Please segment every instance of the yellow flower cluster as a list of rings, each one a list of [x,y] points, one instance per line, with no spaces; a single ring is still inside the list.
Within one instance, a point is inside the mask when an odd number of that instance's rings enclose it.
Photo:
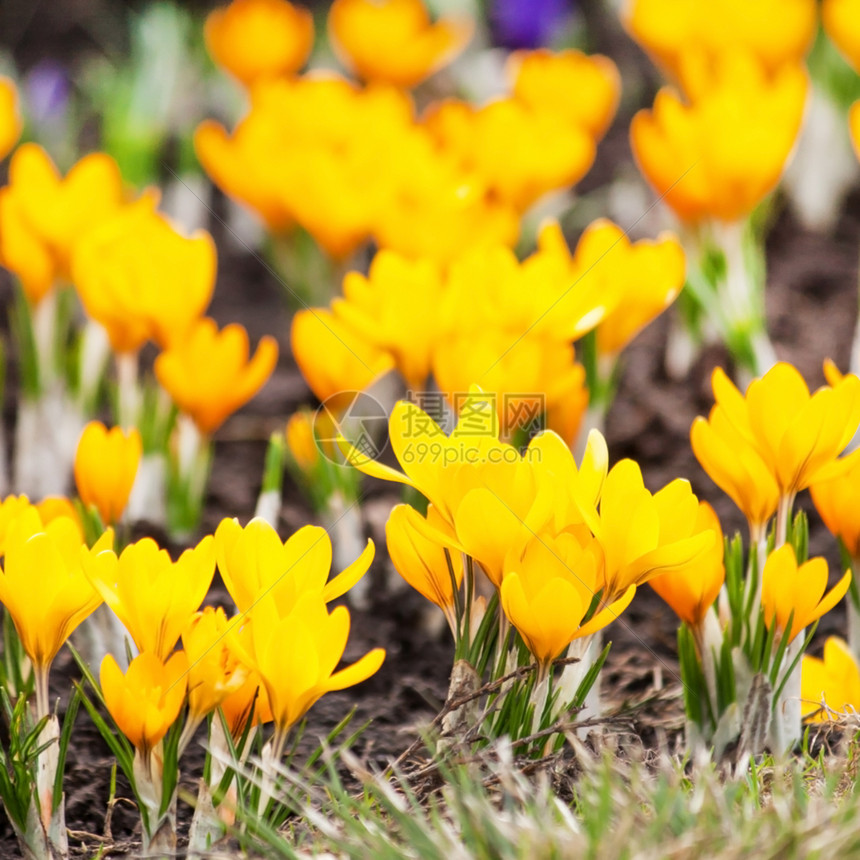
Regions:
[[[345,572],[328,582],[332,551],[328,535],[318,527],[305,527],[283,544],[271,526],[255,519],[243,530],[235,520],[224,520],[214,536],[209,535],[175,561],[149,537],[127,546],[119,555],[112,550],[113,532],[107,532],[88,550],[77,522],[64,514],[46,522],[26,499],[9,497],[0,507],[4,561],[0,578],[0,600],[9,611],[24,648],[35,669],[41,707],[46,707],[47,670],[65,640],[103,600],[118,617],[140,652],[124,674],[113,655],[106,656],[101,671],[103,695],[114,720],[143,756],[149,753],[176,719],[187,693],[192,727],[220,706],[236,738],[241,734],[253,705],[258,723],[273,720],[280,731],[287,732],[325,692],[352,686],[376,672],[385,654],[378,648],[345,670],[335,671],[343,655],[349,630],[349,611],[342,606],[329,613],[326,604],[347,591],[364,575],[374,556],[372,543]],[[222,609],[200,609],[215,572],[217,563],[239,613],[229,621]],[[185,651],[174,651],[181,636]]]
[[[691,441],[695,455],[712,480],[729,495],[747,518],[753,542],[765,535],[768,523],[781,505],[790,508],[796,494],[813,484],[839,477],[856,461],[856,457],[837,459],[851,440],[860,423],[860,378],[849,375],[811,394],[800,373],[791,365],[780,362],[761,378],[753,381],[743,396],[720,368],[715,371],[712,380],[716,402],[707,419],[700,417],[692,424]]]
[[[202,229],[187,237],[178,232],[165,216],[156,211],[158,193],[150,190],[134,201],[127,200],[115,160],[99,152],[82,159],[62,178],[46,152],[34,143],[19,147],[10,159],[9,184],[0,190],[0,263],[16,275],[29,303],[36,307],[49,292],[72,283],[87,315],[105,328],[115,353],[134,355],[150,339],[164,351],[158,359],[158,379],[180,408],[195,418],[202,433],[208,433],[257,392],[273,370],[278,355],[274,338],[263,338],[256,356],[249,363],[247,335],[240,325],[229,326],[219,334],[213,321],[203,317],[213,294],[216,272],[216,251],[211,236]]]
[[[343,260],[369,239],[407,256],[448,262],[468,247],[515,243],[521,213],[545,193],[577,183],[591,165],[596,144],[614,114],[619,92],[618,72],[609,59],[568,52],[554,55],[544,51],[517,57],[511,68],[511,93],[479,108],[454,100],[435,105],[419,120],[410,97],[400,89],[426,77],[464,44],[469,28],[460,21],[442,19],[430,25],[421,0],[343,0],[332,5],[329,24],[335,44],[368,85],[361,87],[332,72],[314,72],[295,78],[304,56],[294,48],[305,40],[296,32],[287,39],[288,17],[297,31],[306,27],[305,18],[281,0],[245,0],[213,15],[207,29],[212,54],[249,85],[250,109],[231,134],[215,121],[201,124],[194,139],[199,159],[214,181],[228,194],[258,212],[272,233],[284,233],[298,223],[332,257]],[[259,43],[265,43],[255,58],[246,55]],[[263,20],[269,22],[272,35],[266,40]],[[258,42],[250,42],[250,32],[259,34]],[[253,69],[256,58],[264,68]]]
[[[656,240],[631,243],[621,229],[605,219],[592,223],[571,254],[556,222],[548,222],[541,231],[537,250],[522,262],[504,245],[470,251],[443,268],[426,259],[412,260],[388,249],[377,252],[367,276],[351,271],[343,281],[344,298],[333,300],[330,311],[315,309],[296,313],[292,328],[292,349],[297,362],[314,393],[323,401],[337,392],[361,389],[394,366],[413,390],[424,391],[431,376],[452,402],[475,382],[506,405],[500,413],[503,436],[509,437],[538,406],[529,399],[542,395],[549,423],[569,444],[574,439],[588,399],[582,366],[576,362],[572,343],[596,327],[598,348],[602,355],[614,356],[652,319],[673,301],[684,284],[685,259],[677,240],[667,234]]]
[[[739,47],[752,54],[766,72],[771,73],[788,64],[801,64],[814,37],[817,21],[816,0],[716,0],[706,5],[693,0],[629,0],[622,16],[625,25],[632,36],[670,77],[679,82],[685,82],[683,65],[689,56],[696,53],[712,58]]]
[[[538,435],[523,453],[499,441],[499,423],[494,407],[476,389],[462,408],[457,426],[449,437],[417,406],[402,400],[394,407],[389,426],[391,445],[404,472],[393,470],[351,449],[348,459],[367,475],[408,484],[429,500],[426,518],[407,506],[396,507],[387,525],[387,540],[392,559],[406,581],[443,609],[452,627],[455,623],[454,596],[463,576],[458,554],[475,560],[499,593],[502,608],[543,670],[575,639],[591,635],[615,619],[630,602],[638,585],[697,560],[716,540],[710,523],[699,518],[699,505],[687,481],[674,481],[655,494],[645,489],[638,465],[625,459],[610,469],[604,438],[594,430],[579,468],[565,442],[551,430]]]

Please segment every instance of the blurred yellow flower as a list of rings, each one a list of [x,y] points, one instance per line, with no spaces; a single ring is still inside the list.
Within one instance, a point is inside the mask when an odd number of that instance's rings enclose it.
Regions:
[[[176,562],[150,538],[144,538],[126,547],[118,558],[114,551],[92,552],[85,560],[86,574],[100,595],[126,628],[141,653],[150,652],[163,661],[168,657],[186,626],[205,598],[214,575],[215,563],[215,549],[213,536],[206,536],[195,548],[184,551]]]
[[[294,413],[287,422],[286,429],[286,440],[291,455],[296,464],[302,472],[306,473],[313,469],[319,461],[320,453],[314,429],[315,425],[316,414],[307,408],[302,408]]]
[[[778,549],[773,551],[766,560],[762,575],[761,603],[765,622],[769,630],[774,624],[781,635],[787,635],[789,643],[805,628],[836,606],[848,590],[851,580],[851,571],[847,571],[833,588],[828,593],[828,565],[824,558],[814,558],[798,566],[794,550],[790,544],[784,544]],[[790,617],[792,620],[790,630],[788,626]]]
[[[258,114],[251,113],[230,136],[223,126],[212,120],[205,121],[198,126],[194,135],[194,147],[199,161],[212,180],[223,192],[256,212],[270,231],[276,234],[286,232],[293,223],[293,216],[279,188],[272,183],[268,154],[264,146],[278,131],[268,116],[261,122]]]
[[[503,97],[476,108],[464,102],[453,100],[441,102],[432,108],[425,118],[425,125],[443,150],[457,156],[463,172],[477,174],[493,196],[511,205],[516,211],[523,212],[548,192],[566,188],[578,182],[592,165],[596,151],[595,141],[587,130],[552,112],[534,111],[525,103],[512,97]]]
[[[506,560],[506,571],[500,587],[501,604],[506,616],[516,628],[539,665],[539,673],[544,674],[552,661],[575,639],[595,633],[617,618],[633,598],[637,587],[632,584],[584,624],[584,619],[603,585],[601,549],[593,540],[583,547],[570,533],[553,537],[539,533],[522,550]]]
[[[304,526],[283,543],[273,527],[263,518],[253,518],[243,529],[236,519],[224,518],[215,532],[215,547],[219,572],[239,612],[248,613],[263,594],[272,598],[280,615],[286,615],[305,592],[320,594],[325,603],[344,595],[367,571],[374,557],[374,544],[369,539],[363,553],[341,573],[328,582],[332,561],[332,544],[327,532],[319,526]]]
[[[16,149],[9,166],[9,185],[0,190],[0,263],[19,278],[28,301],[35,306],[59,282],[69,280],[72,254],[76,245],[91,229],[117,210],[122,202],[122,180],[115,161],[101,152],[87,155],[75,164],[65,178],[61,177],[47,153],[38,144],[26,143]]]
[[[214,61],[247,87],[262,79],[290,75],[299,71],[307,60],[313,47],[314,31],[312,14],[306,9],[283,0],[234,0],[228,7],[213,10],[207,17],[204,32],[207,48]]]
[[[203,611],[193,614],[181,634],[184,651],[188,659],[188,675],[187,682],[189,711],[192,719],[201,719],[219,707],[228,696],[238,690],[247,680],[248,672],[228,647],[228,633],[235,620],[228,621],[224,610],[220,608],[206,607]]]
[[[694,629],[700,627],[709,610],[718,597],[725,579],[723,532],[718,518],[710,505],[700,501],[693,535],[713,531],[715,538],[713,544],[691,563],[650,579],[649,584],[672,609],[680,619]]]
[[[556,52],[542,49],[514,53],[510,58],[508,72],[512,82],[512,96],[536,113],[553,114],[570,125],[582,127],[595,139],[601,138],[608,128],[616,112],[621,92],[621,80],[616,64],[607,57],[599,55],[587,55],[575,50]]]
[[[91,421],[85,426],[78,443],[74,463],[75,480],[80,498],[85,506],[97,508],[103,524],[112,525],[119,521],[125,508],[133,486],[142,455],[142,444],[140,434],[135,427],[126,433],[118,426],[109,431],[100,421]]]
[[[365,338],[328,310],[315,308],[299,311],[294,315],[291,330],[291,345],[295,361],[312,391],[319,400],[325,402],[343,392],[346,406],[356,391],[363,390],[394,366],[394,360],[390,354]],[[336,410],[339,404],[335,402],[326,404]]]
[[[708,217],[730,222],[746,216],[776,186],[795,143],[801,125],[809,83],[805,69],[797,64],[784,66],[770,78],[752,55],[732,51],[719,57],[712,65],[698,70],[693,100],[686,104],[673,89],[663,88],[656,96],[653,109],[637,112],[630,126],[631,145],[639,168],[658,194],[684,222],[697,222]]]
[[[258,601],[251,612],[250,637],[251,649],[246,658],[258,673],[264,684],[273,719],[281,736],[300,720],[313,704],[325,693],[354,686],[377,672],[386,655],[383,649],[374,649],[349,666],[335,672],[343,657],[349,633],[350,617],[347,608],[341,605],[329,613],[321,592],[305,590],[285,616],[279,613],[275,600],[267,596]]]
[[[72,261],[72,278],[87,314],[107,329],[113,349],[119,352],[136,352],[147,339],[153,339],[163,348],[183,339],[208,306],[214,289],[216,273],[216,250],[210,234],[199,229],[188,238],[176,231],[165,217],[154,211],[155,199],[146,196],[136,205],[128,206],[91,231],[77,245]]]
[[[187,683],[188,657],[181,651],[172,655],[166,662],[154,653],[146,652],[136,656],[124,675],[111,653],[103,659],[100,672],[100,684],[107,709],[120,730],[144,757],[160,742],[178,717],[185,698]]]
[[[576,361],[573,345],[559,340],[553,341],[531,332],[522,335],[488,328],[478,336],[464,333],[442,339],[435,344],[433,364],[434,378],[453,406],[476,381],[497,403],[502,437],[509,440],[517,429],[527,429],[530,422],[539,423],[544,411],[555,408],[565,399],[579,397],[584,381],[584,370]]]
[[[849,466],[847,470],[838,476],[811,484],[810,490],[813,501],[818,512],[830,532],[842,542],[851,558],[860,561],[860,461],[856,461]]]
[[[448,550],[439,542],[427,536],[425,524],[444,529],[444,524],[437,522],[438,515],[432,506],[428,508],[426,519],[408,505],[401,504],[394,507],[386,524],[387,549],[395,568],[408,584],[442,610],[451,629],[456,635],[457,623],[454,605],[455,601],[455,587],[459,590],[463,575],[462,553]]]
[[[845,460],[836,460],[852,438],[860,422],[860,378],[849,374],[832,387],[824,387],[811,394],[800,373],[790,364],[779,362],[762,378],[752,381],[743,396],[719,367],[713,372],[712,383],[716,402],[708,419],[696,418],[691,430],[691,439],[695,455],[713,481],[732,497],[754,527],[762,527],[773,513],[780,497],[789,497],[813,484],[837,475],[849,465]]]
[[[586,383],[586,374],[584,366],[578,363],[574,366],[573,373],[566,377],[567,389],[559,392],[558,400],[553,403],[547,403],[546,416],[546,427],[557,433],[569,447],[575,446],[590,400],[590,393]]]
[[[860,2],[856,0],[824,0],[821,7],[821,13],[822,25],[829,36],[856,71],[860,74]]]
[[[450,152],[435,141],[426,127],[415,127],[407,134],[401,135],[397,153],[392,155],[377,180],[382,191],[372,231],[378,245],[415,259],[427,259],[445,267],[470,250],[501,245],[514,246],[519,235],[520,215],[511,202],[498,196],[487,186],[485,177],[465,167],[462,151]]]
[[[102,602],[102,598],[89,581],[84,571],[87,561],[112,546],[113,534],[109,529],[89,551],[84,544],[78,524],[69,518],[61,517],[43,525],[34,508],[29,508],[9,524],[5,541],[5,557],[0,583],[0,600],[9,611],[24,649],[36,669],[37,680],[47,682],[47,671],[56,654],[69,636]]]
[[[201,318],[192,325],[184,339],[173,344],[162,352],[155,360],[154,371],[159,382],[169,394],[180,411],[192,417],[201,434],[210,435],[234,412],[254,397],[272,373],[277,362],[278,346],[274,338],[267,336],[261,338],[253,358],[249,354],[248,332],[239,324],[226,325],[219,333],[216,322],[209,318]]]
[[[587,261],[594,273],[585,277],[585,260],[575,266],[557,222],[549,221],[541,227],[538,250],[520,262],[512,249],[499,245],[473,249],[457,258],[449,267],[441,308],[443,330],[452,336],[462,334],[476,337],[488,331],[510,334],[511,344],[524,334],[543,337],[547,342],[568,345],[595,327],[615,305],[617,288],[613,284],[618,273],[608,260],[599,274],[592,258]],[[476,307],[479,311],[464,314],[463,307]]]
[[[35,507],[42,521],[46,525],[52,521],[61,517],[69,518],[80,527],[80,518],[77,510],[71,500],[66,497],[58,496],[49,496],[36,503]],[[81,530],[81,542],[84,543],[83,534]]]
[[[681,55],[688,50],[700,50],[712,56],[742,47],[754,54],[768,72],[776,72],[782,65],[801,62],[814,37],[817,20],[816,0],[716,0],[706,5],[694,0],[628,0],[622,17],[626,27],[635,40],[645,48],[666,72],[677,80],[681,77]]]
[[[860,668],[847,643],[840,638],[831,636],[825,642],[822,659],[806,656],[802,657],[801,691],[803,714],[810,722],[827,722],[835,715],[860,711]],[[822,700],[826,708],[822,709]]]
[[[14,83],[8,78],[0,76],[0,159],[5,158],[20,136],[22,129],[22,122],[18,106],[18,95]]]
[[[307,231],[328,255],[343,261],[372,237],[381,246],[411,257],[446,263],[470,246],[516,242],[519,226],[517,214],[508,204],[493,198],[478,177],[464,172],[458,156],[440,149],[427,129],[415,121],[413,102],[404,92],[380,83],[361,88],[332,73],[320,73],[296,78],[262,82],[252,89],[250,110],[230,134],[215,122],[202,123],[195,136],[195,147],[202,166],[226,193],[256,210],[273,233],[285,233],[294,223]]]
[[[330,40],[341,61],[364,80],[379,81],[406,88],[413,87],[447,64],[465,48],[473,33],[473,21],[465,16],[447,16],[432,23],[422,0],[334,0],[327,15]]]
[[[334,315],[367,342],[391,354],[398,369],[410,388],[423,391],[430,373],[434,345],[439,336],[440,320],[439,306],[443,291],[443,279],[440,267],[427,260],[410,260],[399,254],[383,249],[374,256],[367,276],[355,271],[347,273],[343,281],[344,299],[335,299],[330,306]]]

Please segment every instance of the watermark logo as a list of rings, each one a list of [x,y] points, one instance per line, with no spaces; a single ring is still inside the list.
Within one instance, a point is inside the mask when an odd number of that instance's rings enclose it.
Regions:
[[[388,444],[387,424],[388,415],[383,405],[374,396],[362,391],[347,391],[336,394],[322,402],[315,414],[313,429],[318,448],[322,456],[342,466],[344,459],[340,439],[344,439],[364,457],[375,460],[381,457]]]
[[[519,456],[530,440],[545,427],[545,395],[541,393],[506,393],[487,392],[478,396],[473,392],[408,391],[404,399],[408,405],[399,431],[406,444],[402,453],[410,463],[427,462],[445,465],[455,462],[468,463],[490,458],[479,454],[473,443],[478,438],[499,432],[498,460],[502,462]],[[314,436],[322,457],[342,465],[345,459],[345,442],[357,453],[356,460],[379,460],[388,445],[388,414],[382,403],[372,395],[362,391],[346,391],[332,396],[321,404],[314,416]],[[450,437],[456,427],[457,446]]]

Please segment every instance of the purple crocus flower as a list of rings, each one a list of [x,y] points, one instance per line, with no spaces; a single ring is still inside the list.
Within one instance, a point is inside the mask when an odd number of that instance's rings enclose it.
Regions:
[[[495,41],[497,45],[511,49],[533,49],[548,45],[560,28],[571,14],[571,0],[491,0],[489,14],[489,19]]]
[[[51,59],[44,59],[37,63],[27,74],[25,82],[25,101],[29,115],[37,124],[50,123],[65,117],[70,97],[70,85],[67,71],[63,65]]]

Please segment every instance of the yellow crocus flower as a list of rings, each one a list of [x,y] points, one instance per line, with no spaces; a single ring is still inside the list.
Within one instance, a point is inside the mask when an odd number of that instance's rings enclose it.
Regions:
[[[573,293],[598,297],[604,309],[602,315],[595,320],[598,350],[605,355],[614,355],[621,351],[641,330],[674,302],[684,285],[686,269],[684,252],[676,236],[666,231],[656,239],[631,242],[624,230],[607,219],[597,219],[585,229],[572,255],[557,222],[547,222],[539,233],[539,255],[553,255],[567,262],[568,271],[563,290]],[[552,307],[551,315],[555,319],[569,311],[563,304]],[[571,300],[565,295],[565,303]]]
[[[510,439],[518,429],[527,429],[529,422],[539,422],[545,411],[557,409],[561,403],[571,397],[581,403],[585,371],[576,361],[572,344],[558,340],[554,341],[532,332],[523,335],[488,328],[479,334],[462,333],[442,339],[435,344],[433,359],[433,374],[439,387],[454,405],[476,380],[498,406],[502,438]],[[574,422],[560,425],[559,429],[569,433]]]
[[[57,519],[64,519],[68,520],[77,527],[81,546],[85,542],[77,510],[69,499],[62,497],[47,497],[35,505],[31,504],[26,495],[11,495],[4,498],[0,504],[0,557],[5,553],[6,538],[10,524],[29,511],[35,511],[41,524],[46,525]],[[29,527],[35,532],[39,530],[30,512]]]
[[[832,636],[825,641],[822,659],[806,656],[802,657],[801,678],[801,691],[803,714],[810,722],[826,722],[833,718],[833,714],[856,713],[860,708],[860,667],[846,642],[840,638]],[[826,707],[822,709],[822,701]]]
[[[320,452],[314,430],[316,415],[310,409],[304,408],[294,413],[287,422],[285,437],[291,455],[296,464],[302,472],[306,473],[313,469],[319,461]]]
[[[5,539],[5,555],[0,583],[0,600],[9,612],[23,647],[34,667],[39,715],[48,714],[47,685],[49,667],[60,648],[71,634],[103,601],[84,573],[87,562],[112,545],[113,534],[109,529],[90,550],[83,541],[79,525],[68,517],[60,517],[44,525],[35,509],[29,506],[9,524]]]
[[[263,725],[272,721],[272,714],[268,704],[266,689],[257,673],[249,669],[246,673],[246,679],[238,689],[228,695],[221,703],[219,707],[225,718],[230,733],[234,741],[238,741],[244,732],[253,707],[254,726]]]
[[[9,164],[9,185],[0,190],[0,263],[18,276],[28,301],[33,305],[37,305],[56,283],[70,279],[72,254],[76,245],[88,231],[118,210],[122,202],[122,179],[115,161],[103,152],[87,155],[75,164],[63,179],[45,150],[36,144],[28,143],[17,148]]]
[[[153,339],[163,348],[183,339],[208,306],[214,289],[216,273],[216,251],[211,235],[200,229],[187,237],[176,231],[165,217],[154,211],[155,197],[147,194],[135,205],[127,206],[91,231],[78,243],[72,261],[72,278],[87,314],[106,328],[115,352],[135,352],[148,339]]]
[[[273,337],[265,336],[260,339],[256,352],[251,358],[247,331],[240,324],[229,324],[219,331],[215,320],[203,318],[194,323],[183,340],[170,346],[157,357],[154,364],[154,374],[181,411],[191,417],[202,435],[210,435],[234,412],[254,397],[274,370],[278,356],[278,345]]]
[[[192,616],[181,635],[184,650],[188,658],[188,698],[189,710],[192,720],[199,721],[220,706],[227,697],[244,685],[249,673],[228,646],[228,634],[232,626],[240,622],[236,619],[228,621],[224,609],[207,607]]]
[[[113,655],[109,654],[101,661],[100,682],[106,706],[115,723],[145,759],[154,747],[161,741],[178,716],[185,698],[187,685],[188,657],[180,650],[165,661],[154,653],[144,652],[133,659],[126,673],[122,672]]]
[[[541,432],[530,442],[527,455],[539,483],[551,485],[553,492],[552,509],[554,518],[551,530],[558,534],[579,524],[586,524],[590,530],[598,529],[597,509],[608,472],[608,448],[604,437],[598,430],[593,429],[589,432],[581,462],[577,465],[569,446],[554,432]]]
[[[197,546],[182,553],[176,562],[150,538],[144,538],[126,547],[119,557],[112,551],[91,553],[85,561],[86,573],[96,590],[127,629],[140,652],[150,652],[162,660],[167,658],[192,616],[199,608],[209,589],[215,570],[215,551],[214,540],[211,535],[203,538]]]
[[[635,594],[636,586],[631,584],[623,593],[606,605],[587,622],[583,620],[603,585],[601,549],[593,539],[583,546],[570,533],[554,536],[539,533],[520,552],[511,554],[506,561],[506,571],[500,587],[501,604],[506,616],[518,631],[539,665],[539,675],[545,674],[551,662],[575,639],[593,634],[612,622],[627,606]]]
[[[538,481],[536,473],[525,458],[507,465],[495,462],[495,456],[484,470],[462,470],[459,490],[464,494],[455,509],[454,522],[455,546],[477,560],[492,583],[498,588],[504,579],[506,561],[511,551],[518,551],[539,531],[543,530],[553,517],[554,488],[552,484]]]
[[[810,492],[817,511],[831,533],[842,541],[851,558],[860,560],[860,461],[855,461],[842,474],[829,479],[816,482],[810,485]]]
[[[425,125],[443,151],[456,156],[464,173],[478,175],[492,196],[510,204],[517,212],[523,212],[547,193],[572,186],[584,176],[593,163],[596,153],[596,141],[586,129],[570,122],[560,113],[532,110],[525,102],[513,97],[502,97],[477,108],[466,103],[452,100],[438,103],[425,116]]]
[[[363,80],[384,82],[410,89],[447,64],[464,49],[471,37],[474,27],[473,21],[464,15],[443,17],[432,23],[422,0],[335,0],[328,13],[328,29],[332,44],[343,63],[353,69]]]
[[[265,78],[293,75],[300,70],[307,60],[313,47],[314,31],[312,14],[306,9],[283,0],[234,0],[229,6],[212,11],[207,17],[204,32],[207,48],[214,61],[247,87]]]
[[[787,65],[770,77],[752,55],[737,52],[720,55],[711,68],[696,77],[696,97],[685,103],[675,91],[667,87],[658,92],[652,109],[638,112],[630,127],[631,146],[640,170],[660,197],[682,221],[696,223],[711,217],[731,223],[748,215],[777,184],[801,128],[809,82],[805,69],[799,65]]]
[[[401,374],[413,390],[424,390],[430,371],[434,346],[439,337],[440,319],[439,307],[443,291],[442,273],[439,266],[426,259],[412,260],[394,252],[383,249],[374,256],[367,277],[358,272],[349,272],[343,279],[344,299],[335,299],[331,304],[332,313],[365,341],[392,355]]]
[[[621,79],[616,65],[610,58],[599,55],[587,55],[574,49],[557,52],[541,49],[533,51],[523,51],[512,54],[508,64],[508,76],[512,82],[512,95],[536,113],[551,114],[563,119],[569,125],[582,127],[595,139],[602,138],[616,113],[621,91]],[[576,92],[577,98],[570,97]]]
[[[18,95],[15,85],[10,79],[0,76],[0,159],[5,158],[20,136],[22,129],[22,122],[18,106]]]
[[[433,504],[444,521],[453,529],[456,509],[466,492],[475,486],[475,478],[486,471],[489,463],[503,464],[516,470],[523,459],[515,448],[499,441],[499,422],[496,408],[475,386],[461,405],[457,425],[448,436],[438,424],[417,405],[408,401],[397,401],[389,418],[389,437],[393,451],[404,472],[398,471],[379,462],[351,446],[345,452],[349,462],[370,476],[409,485],[419,491]]]
[[[463,575],[463,565],[462,554],[457,551],[446,551],[444,544],[427,534],[429,528],[445,529],[433,507],[429,507],[426,519],[408,505],[401,504],[394,507],[386,524],[386,535],[388,551],[395,568],[409,585],[442,610],[452,632],[457,633],[457,620],[454,607],[455,599],[455,590],[460,588]]]
[[[56,519],[63,517],[69,518],[80,527],[80,518],[78,512],[73,503],[69,498],[62,496],[49,496],[34,505],[43,523],[47,524]],[[83,543],[83,533],[81,529],[81,540]]]
[[[5,497],[0,504],[0,557],[5,553],[6,539],[9,527],[13,522],[32,506],[27,496],[23,495],[10,495]],[[45,523],[44,518],[40,522]],[[82,537],[81,543],[84,542]]]
[[[266,117],[264,122],[257,121],[257,115],[249,114],[245,121],[239,124],[232,135],[221,125],[213,120],[206,120],[197,127],[194,134],[194,147],[198,160],[212,180],[224,193],[253,210],[264,222],[268,230],[275,234],[285,233],[293,223],[294,217],[277,186],[273,186],[266,167],[269,161],[260,137],[267,139],[275,133],[271,127],[277,124]],[[256,132],[258,125],[264,125],[264,136]]]
[[[707,502],[700,502],[693,535],[712,531],[715,535],[713,544],[691,563],[650,579],[649,584],[680,618],[692,628],[699,628],[719,594],[725,579],[723,532],[720,523],[712,507]]]
[[[118,426],[109,431],[100,421],[91,421],[85,427],[79,440],[74,461],[75,480],[80,498],[85,506],[97,508],[103,524],[114,524],[119,521],[128,501],[137,472],[142,454],[142,441],[137,429],[133,428],[126,433]]]
[[[366,573],[374,557],[374,543],[369,539],[363,553],[342,572],[329,581],[332,559],[332,544],[327,532],[319,526],[304,526],[283,543],[272,525],[262,518],[253,518],[243,529],[236,519],[224,518],[215,532],[215,548],[219,572],[239,612],[248,613],[263,594],[271,597],[282,615],[287,614],[305,592],[320,594],[325,603],[342,596]]]
[[[640,585],[661,574],[684,567],[697,559],[713,545],[716,536],[709,530],[696,532],[698,501],[686,480],[676,479],[653,495],[644,485],[640,467],[633,460],[621,460],[609,471],[602,489],[598,514],[595,522],[594,511],[583,510],[583,515],[603,549],[605,560],[605,586],[601,601],[604,606],[619,598],[631,584]]]
[[[824,0],[821,9],[822,25],[827,33],[851,65],[860,73],[860,2],[856,0]]]
[[[774,72],[784,65],[802,61],[813,39],[816,28],[816,0],[720,0],[704,5],[697,0],[628,0],[622,17],[626,27],[634,39],[645,48],[665,71],[677,80],[681,78],[681,57],[686,50],[697,49],[713,56],[735,48],[743,48],[753,53],[769,72]]]
[[[765,622],[769,628],[775,624],[781,635],[787,635],[789,643],[806,627],[816,621],[838,604],[849,588],[852,574],[850,570],[846,572],[833,588],[828,592],[828,565],[824,558],[816,557],[798,566],[793,546],[784,544],[769,555],[765,563],[762,575],[761,603]],[[787,629],[792,612],[793,618],[791,629]]]
[[[753,380],[743,396],[719,367],[713,372],[712,381],[716,403],[708,419],[696,418],[691,431],[693,450],[705,470],[718,485],[731,496],[752,523],[761,526],[768,520],[779,497],[791,497],[811,484],[839,474],[849,464],[836,459],[851,440],[860,422],[860,378],[848,374],[834,386],[824,387],[811,394],[800,373],[790,364],[780,361],[760,379]]]
[[[316,308],[297,312],[293,318],[291,330],[291,345],[295,360],[310,388],[320,401],[328,401],[344,391],[351,398],[353,392],[362,390],[395,366],[392,355],[366,339],[329,311]]]
[[[321,593],[306,590],[285,616],[280,615],[275,600],[266,596],[256,603],[251,613],[250,634],[251,650],[244,656],[262,679],[274,722],[281,738],[302,718],[312,705],[325,693],[353,686],[373,675],[382,664],[385,654],[383,649],[374,649],[346,668],[335,671],[343,656],[349,634],[350,616],[346,607],[340,606],[329,613]]]

